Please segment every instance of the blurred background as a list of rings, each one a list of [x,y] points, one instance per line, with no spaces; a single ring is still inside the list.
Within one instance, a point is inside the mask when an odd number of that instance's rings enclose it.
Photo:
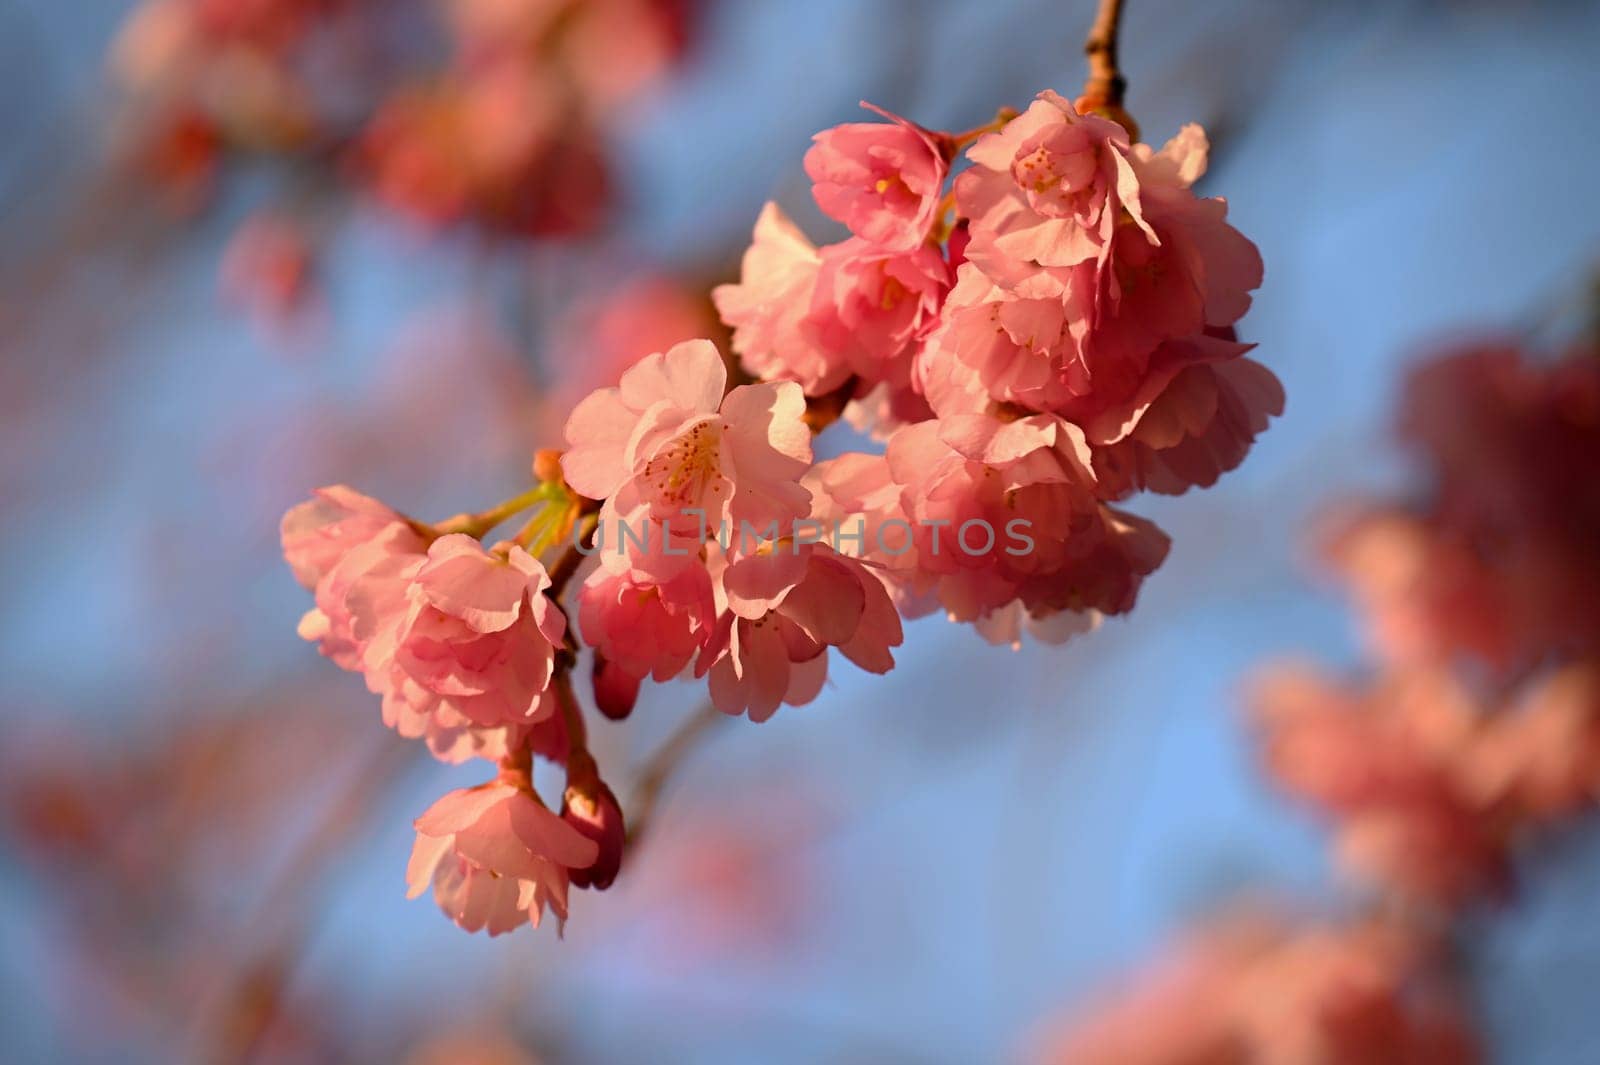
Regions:
[[[1289,653],[1351,664],[1360,644],[1344,602],[1307,576],[1304,527],[1328,500],[1408,483],[1388,430],[1404,367],[1446,339],[1537,327],[1582,294],[1600,250],[1594,175],[1600,167],[1600,4],[1529,0],[1133,0],[1122,33],[1130,108],[1155,144],[1197,120],[1214,140],[1204,189],[1262,249],[1268,277],[1240,331],[1287,386],[1288,411],[1216,490],[1137,502],[1175,541],[1135,612],[1067,648],[998,649],[937,618],[915,623],[888,678],[839,669],[823,699],[759,726],[723,721],[670,786],[648,842],[610,893],[577,893],[568,931],[470,937],[402,888],[413,820],[441,790],[476,782],[479,769],[435,765],[381,727],[372,697],[294,635],[307,598],[279,559],[277,519],[313,486],[344,481],[428,519],[477,508],[523,487],[532,449],[556,442],[566,407],[632,356],[717,329],[703,294],[734,271],[761,202],[774,198],[818,240],[837,232],[812,206],[800,161],[813,131],[856,118],[863,97],[933,128],[966,129],[1048,87],[1075,94],[1093,0],[607,0],[568,5],[517,52],[517,1],[207,0],[197,3],[0,0],[0,479],[6,502],[0,652],[0,1060],[981,1062],[1011,1058],[1037,1028],[1240,890],[1314,901],[1331,892],[1323,832],[1259,776],[1238,710],[1241,679],[1259,661]],[[1594,1060],[1593,984],[1600,976],[1600,824],[1578,825],[1537,855],[1516,907],[1482,929],[1468,991],[1495,1060],[1553,1064]],[[627,727],[600,725],[602,762],[636,765],[697,699],[688,684],[651,691]]]

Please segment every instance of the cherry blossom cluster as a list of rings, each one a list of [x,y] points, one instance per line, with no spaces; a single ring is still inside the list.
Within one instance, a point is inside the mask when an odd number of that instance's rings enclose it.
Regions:
[[[804,160],[818,207],[850,229],[849,238],[818,249],[771,203],[758,220],[739,281],[713,293],[746,371],[763,379],[794,381],[816,407],[842,406],[853,423],[888,441],[882,455],[853,455],[821,465],[815,476],[830,515],[862,513],[877,527],[897,518],[912,525],[911,549],[897,553],[868,545],[908,616],[940,609],[1000,642],[1015,642],[1025,627],[1048,639],[1071,634],[1132,608],[1140,582],[1164,559],[1169,542],[1156,526],[1113,507],[1141,488],[1171,494],[1210,484],[1239,463],[1284,398],[1272,372],[1248,358],[1233,332],[1263,274],[1256,247],[1226,222],[1227,203],[1191,191],[1206,167],[1207,139],[1191,124],[1159,150],[1132,141],[1125,126],[1045,91],[1022,114],[1004,113],[990,126],[959,135],[929,131],[882,111],[885,121],[842,125],[819,134]],[[1017,517],[1031,522],[1038,543],[1025,556],[937,549],[941,529],[977,519],[998,530]],[[952,177],[952,160],[965,143],[967,167]]]
[[[1449,939],[1475,909],[1512,898],[1516,870],[1542,834],[1600,808],[1600,643],[1593,606],[1600,576],[1592,545],[1600,541],[1600,360],[1591,346],[1546,359],[1512,342],[1460,349],[1422,364],[1408,383],[1399,428],[1427,476],[1414,501],[1347,505],[1329,520],[1321,538],[1326,558],[1353,590],[1377,659],[1366,673],[1342,677],[1302,663],[1274,666],[1256,678],[1250,703],[1265,766],[1273,781],[1331,821],[1335,861],[1359,886],[1367,912],[1332,923],[1282,927],[1270,946],[1229,924],[1176,951],[1127,998],[1050,1033],[1039,1059],[1063,1065],[1121,1062],[1420,1061],[1467,1065],[1480,1060],[1477,1035],[1452,998]]]
[[[1399,428],[1427,471],[1428,483],[1416,502],[1355,504],[1333,515],[1323,538],[1326,557],[1352,590],[1378,659],[1370,677],[1339,679],[1307,667],[1282,667],[1261,678],[1255,701],[1269,767],[1281,785],[1334,818],[1343,863],[1362,879],[1387,893],[1451,912],[1505,885],[1516,846],[1537,830],[1600,806],[1600,627],[1593,604],[1600,593],[1600,484],[1594,473],[1600,450],[1600,360],[1587,348],[1545,361],[1508,343],[1456,351],[1424,364],[1409,381]]]
[[[1477,1060],[1476,1038],[1458,1000],[1428,978],[1427,960],[1409,939],[1379,922],[1350,925],[1302,924],[1287,915],[1244,910],[1195,931],[1123,991],[1080,1021],[1049,1025],[1034,1037],[1029,1059],[1054,1065],[1220,1065],[1227,1063],[1414,1063],[1418,1065],[1469,1065]]]
[[[266,159],[288,180],[279,201],[241,230],[229,266],[228,284],[268,312],[303,292],[315,231],[332,194],[366,193],[426,227],[466,224],[491,234],[519,237],[567,236],[591,231],[603,220],[611,197],[602,132],[624,101],[678,60],[688,42],[690,0],[188,0],[144,0],[127,19],[111,59],[126,98],[131,158],[181,212],[209,205],[231,167]]]
[[[805,162],[819,206],[852,229],[844,242],[817,250],[771,205],[762,213],[739,280],[713,293],[740,362],[733,369],[710,340],[687,339],[643,358],[571,408],[563,450],[539,453],[532,490],[497,507],[428,525],[341,485],[324,489],[284,517],[284,555],[317,602],[299,631],[380,697],[384,722],[449,763],[480,757],[501,767],[496,780],[446,796],[420,819],[409,881],[465,928],[502,932],[552,913],[565,920],[569,885],[603,888],[617,875],[627,837],[621,808],[589,750],[574,674],[585,665],[595,709],[615,720],[631,714],[645,681],[703,680],[714,710],[759,721],[817,698],[840,657],[873,674],[892,669],[904,618],[939,610],[997,642],[1018,643],[1025,629],[1054,642],[1133,608],[1141,583],[1164,559],[1169,541],[1153,524],[1113,507],[1141,488],[1171,493],[1209,484],[1238,463],[1283,400],[1276,381],[1232,334],[1263,271],[1254,246],[1225,222],[1226,203],[1192,193],[1205,164],[1205,137],[1192,126],[1159,151],[1131,140],[1125,127],[1045,92],[1028,109],[962,135],[925,130],[903,119],[847,124],[820,133]],[[883,443],[816,462],[812,438],[845,415]],[[558,811],[532,785],[535,756],[564,768],[567,785]],[[485,546],[488,532],[529,511],[520,533]],[[969,164],[946,189],[961,148]]]

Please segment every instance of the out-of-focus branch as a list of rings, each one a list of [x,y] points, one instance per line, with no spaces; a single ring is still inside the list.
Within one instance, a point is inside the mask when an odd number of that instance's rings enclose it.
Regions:
[[[255,952],[242,958],[223,985],[214,1012],[202,1013],[197,1059],[205,1062],[228,1063],[250,1060],[280,1012],[291,979],[311,932],[312,883],[362,828],[418,756],[410,745],[396,743],[386,737],[368,756],[320,825],[303,839],[267,892],[253,924],[263,937]]]
[[[708,702],[685,719],[648,760],[639,772],[628,817],[628,845],[636,845],[652,816],[667,783],[678,766],[692,751],[713,723],[725,716]]]

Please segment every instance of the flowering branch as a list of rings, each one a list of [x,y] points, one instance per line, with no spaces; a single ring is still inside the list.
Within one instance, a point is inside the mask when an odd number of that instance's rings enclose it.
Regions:
[[[449,762],[564,763],[568,787],[558,816],[518,777],[451,793],[418,819],[410,891],[428,891],[462,927],[499,932],[566,912],[566,886],[605,888],[616,874],[627,838],[621,812],[586,748],[574,679],[579,630],[592,653],[593,708],[613,721],[629,717],[644,683],[691,677],[705,683],[712,705],[687,719],[639,774],[632,838],[639,837],[673,771],[720,714],[758,721],[817,698],[842,660],[876,675],[891,671],[909,617],[936,605],[992,642],[1019,644],[1024,632],[1056,644],[1134,606],[1141,584],[1167,554],[1166,534],[1118,506],[1141,489],[1173,494],[1209,484],[1240,462],[1282,402],[1278,382],[1233,332],[1263,274],[1256,248],[1226,221],[1226,203],[1196,198],[1190,185],[1205,168],[1205,135],[1192,126],[1162,148],[1132,143],[1114,60],[1118,4],[1105,5],[1091,40],[1091,97],[1109,111],[1091,116],[1053,91],[962,134],[928,129],[889,113],[820,133],[804,161],[819,208],[851,229],[851,238],[819,249],[771,203],[760,216],[738,280],[711,293],[739,359],[735,369],[711,341],[690,339],[645,357],[572,408],[563,446],[534,456],[536,489],[478,515],[458,516],[438,528],[481,535],[513,513],[538,507],[517,538],[488,547],[464,536],[445,536],[345,487],[325,489],[284,518],[285,557],[317,599],[300,632],[383,696],[385,722]],[[885,446],[819,460],[813,438],[841,419],[871,431]],[[955,175],[953,158],[964,145],[971,165]]]

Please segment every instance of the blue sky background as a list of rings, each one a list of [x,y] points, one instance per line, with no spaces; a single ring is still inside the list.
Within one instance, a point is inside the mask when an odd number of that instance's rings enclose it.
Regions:
[[[1284,653],[1355,662],[1357,639],[1338,597],[1306,580],[1298,533],[1319,504],[1352,491],[1405,483],[1384,435],[1401,368],[1442,336],[1515,325],[1579,287],[1600,251],[1594,177],[1600,170],[1600,4],[1525,2],[1133,2],[1123,36],[1131,106],[1152,141],[1193,119],[1216,131],[1207,193],[1228,196],[1231,220],[1262,248],[1267,278],[1241,331],[1286,384],[1289,408],[1242,467],[1212,491],[1134,504],[1174,536],[1173,552],[1131,615],[1066,649],[997,650],[938,618],[911,625],[897,671],[880,679],[839,668],[824,698],[759,726],[729,721],[689,766],[657,826],[663,841],[696,831],[689,810],[724,807],[774,819],[771,875],[793,889],[796,926],[775,945],[704,952],[653,897],[649,850],[615,893],[577,898],[567,936],[468,937],[400,889],[412,818],[441,790],[477,780],[478,769],[430,769],[409,780],[374,829],[316,890],[326,896],[296,988],[336,988],[354,1030],[406,1007],[469,1024],[489,1000],[507,999],[528,1031],[549,1030],[575,1061],[966,1061],[1003,1059],[1035,1023],[1150,953],[1192,918],[1248,887],[1313,899],[1329,894],[1320,833],[1259,780],[1237,713],[1238,684],[1253,664]],[[9,727],[55,719],[135,731],[173,700],[170,678],[181,665],[196,697],[253,690],[323,666],[293,632],[305,599],[275,555],[276,516],[312,485],[352,475],[318,465],[314,432],[366,404],[402,323],[471,292],[501,311],[521,293],[503,279],[486,286],[461,241],[426,245],[363,214],[342,229],[329,254],[335,328],[314,353],[284,358],[217,303],[213,269],[235,202],[131,285],[81,270],[47,286],[43,322],[1,355],[37,396],[8,431],[0,641],[0,711]],[[966,128],[1046,87],[1075,92],[1091,3],[929,0],[712,3],[693,63],[629,112],[620,139],[629,244],[593,254],[539,248],[526,314],[536,320],[565,299],[569,263],[652,261],[710,271],[730,261],[765,198],[776,198],[821,240],[833,234],[810,206],[799,162],[812,131],[853,117],[863,96],[933,127]],[[1532,865],[1517,909],[1484,924],[1472,980],[1500,1060],[1566,1065],[1600,1041],[1588,990],[1600,973],[1600,832],[1576,830]],[[102,53],[124,4],[0,0],[0,197],[25,205],[38,174],[69,172],[91,153]],[[51,945],[64,920],[44,883],[9,848],[0,859],[0,1060],[79,1054],[84,1004],[60,1001]],[[436,437],[403,445],[361,486],[427,516],[479,505],[516,487],[526,451],[471,439],[477,388],[460,383]],[[605,739],[626,760],[696,700],[686,685],[649,695],[626,736]],[[352,678],[338,713],[375,713]],[[71,312],[88,300],[112,322],[96,330]],[[12,208],[6,226],[19,235],[41,224]],[[407,472],[407,446],[432,461]]]

